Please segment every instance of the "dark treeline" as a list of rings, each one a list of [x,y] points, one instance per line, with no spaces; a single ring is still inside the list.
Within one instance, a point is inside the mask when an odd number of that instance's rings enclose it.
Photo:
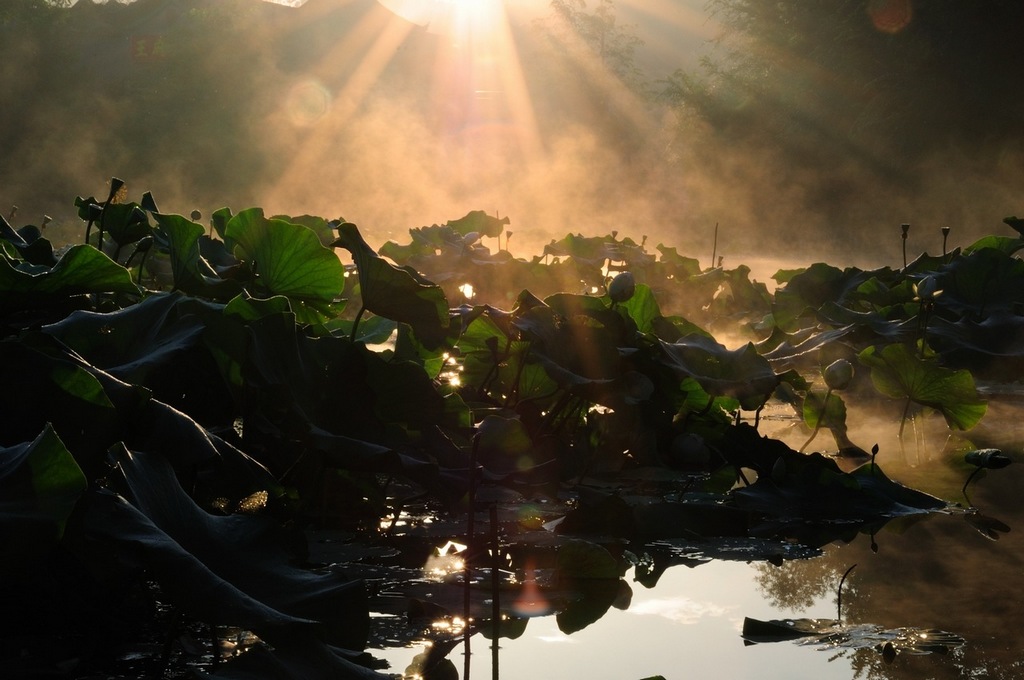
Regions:
[[[1013,0],[962,2],[955,0],[788,0],[766,3],[755,0],[710,0],[708,8],[726,29],[718,45],[706,55],[697,71],[677,70],[661,93],[673,104],[706,121],[715,136],[776,160],[771,164],[782,179],[805,183],[809,204],[840,206],[865,200],[865,190],[881,181],[893,184],[897,192],[922,192],[935,177],[935,163],[971,179],[981,175],[989,182],[1020,188],[1018,166],[1024,146],[1024,93],[1019,84],[1024,58],[1019,46],[1018,28],[1024,24],[1024,4]]]

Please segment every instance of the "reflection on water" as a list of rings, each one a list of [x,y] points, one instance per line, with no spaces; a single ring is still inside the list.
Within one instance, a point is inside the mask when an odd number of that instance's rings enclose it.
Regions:
[[[625,573],[625,592],[608,593],[592,620],[582,618],[573,625],[561,614],[519,619],[512,628],[506,620],[497,647],[480,632],[471,638],[468,664],[461,641],[448,651],[448,677],[479,678],[581,677],[635,679],[652,677],[863,678],[898,680],[975,677],[1024,678],[1024,653],[1017,637],[1024,628],[1024,539],[1020,490],[1024,487],[1024,467],[1021,463],[1020,403],[998,403],[982,432],[972,433],[975,445],[1000,446],[1017,464],[985,474],[971,484],[972,509],[893,520],[873,534],[861,533],[848,542],[830,543],[817,558],[743,562],[718,559],[676,559],[653,581],[644,564]],[[882,653],[882,643],[866,649],[836,643],[787,641],[746,645],[740,635],[745,617],[766,621],[798,618],[837,619],[855,635],[912,635],[929,654],[917,654],[905,647],[894,656]],[[937,446],[919,462],[889,461],[886,473],[903,483],[967,505],[959,491],[971,468],[950,458],[949,452]],[[424,647],[371,650],[390,663],[392,673],[401,674]],[[929,647],[926,637],[932,629],[964,638],[965,644]],[[836,593],[843,574],[855,563],[842,588],[842,612],[837,612]],[[532,588],[530,600],[539,596],[532,578],[518,586]]]

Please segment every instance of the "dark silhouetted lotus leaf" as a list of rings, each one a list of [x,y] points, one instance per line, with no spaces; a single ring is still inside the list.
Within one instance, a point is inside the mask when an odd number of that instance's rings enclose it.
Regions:
[[[363,306],[370,312],[410,325],[419,340],[430,349],[436,348],[443,343],[448,331],[448,300],[439,286],[423,277],[414,269],[407,267],[398,267],[386,261],[370,248],[354,224],[344,223],[338,226],[339,237],[332,245],[344,248],[351,253],[358,272]]]
[[[751,342],[736,350],[730,350],[713,339],[693,334],[674,343],[660,342],[664,355],[662,361],[671,367],[681,377],[692,377],[710,394],[716,396],[727,396],[739,400],[743,409],[752,410],[762,407],[781,381],[767,360],[758,353]]]

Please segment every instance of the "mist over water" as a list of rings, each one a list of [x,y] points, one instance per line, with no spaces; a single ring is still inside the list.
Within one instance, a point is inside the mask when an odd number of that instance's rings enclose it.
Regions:
[[[655,97],[642,97],[678,68],[694,69],[700,54],[714,54],[715,23],[694,3],[619,0],[617,29],[646,42],[633,55],[646,87],[634,87],[567,33],[544,2],[487,1],[471,5],[437,0],[431,25],[418,25],[395,14],[414,2],[359,0],[309,0],[291,7],[254,0],[138,0],[128,5],[79,3],[61,15],[5,10],[0,78],[7,102],[0,113],[0,210],[20,206],[13,225],[37,224],[45,212],[73,231],[75,195],[103,194],[110,175],[126,179],[133,200],[150,190],[166,213],[261,206],[269,213],[314,214],[356,222],[375,248],[388,239],[404,240],[409,228],[448,221],[476,209],[511,218],[511,250],[522,257],[539,253],[544,243],[570,232],[627,236],[675,246],[709,265],[717,223],[717,251],[729,268],[755,256],[793,264],[825,259],[839,265],[902,265],[899,223],[912,223],[908,252],[941,252],[940,227],[951,226],[950,248],[989,233],[1007,233],[1000,219],[1017,212],[1024,180],[1024,144],[1020,138],[972,148],[941,143],[921,150],[897,172],[878,171],[905,152],[877,146],[867,134],[830,141],[838,151],[827,165],[777,154],[769,144],[731,135]],[[749,103],[739,96],[732,105],[741,112]],[[812,122],[831,135],[828,119]]]

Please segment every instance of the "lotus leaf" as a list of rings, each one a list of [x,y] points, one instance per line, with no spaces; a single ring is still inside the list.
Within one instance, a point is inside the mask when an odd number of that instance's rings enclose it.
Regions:
[[[0,574],[5,574],[54,547],[63,535],[68,518],[81,495],[86,491],[88,484],[82,470],[51,427],[47,425],[33,441],[11,447],[0,447],[0,530],[5,538],[6,544],[0,562]]]
[[[711,395],[732,397],[738,400],[744,409],[753,410],[763,406],[780,382],[767,360],[758,354],[752,343],[736,350],[729,350],[712,339],[694,335],[673,343],[659,342],[664,354],[663,361],[674,370],[681,378],[692,377]]]
[[[65,306],[70,297],[81,294],[118,293],[137,295],[139,290],[128,271],[91,246],[80,245],[69,248],[51,268],[38,265],[12,265],[6,258],[0,257],[0,311],[9,311],[57,305]]]
[[[987,410],[986,404],[978,395],[973,378],[969,371],[944,368],[932,357],[923,358],[903,344],[892,344],[879,349],[874,346],[868,347],[859,354],[860,361],[870,367],[872,381],[879,391],[894,399],[909,399],[914,402],[940,411],[951,429],[969,430],[978,423]]]
[[[350,223],[343,223],[338,227],[339,237],[333,245],[343,247],[351,253],[358,270],[362,302],[366,310],[412,326],[419,339],[430,349],[441,346],[448,332],[448,305],[446,297],[440,287],[423,277],[413,269],[394,266],[377,255],[364,240],[356,226]]]
[[[169,251],[174,283],[174,287],[188,294],[220,300],[228,300],[242,291],[242,285],[236,281],[221,279],[211,265],[202,256],[199,243],[205,232],[201,226],[179,215],[156,214],[156,219],[159,226],[159,234],[166,240]]]
[[[336,314],[333,304],[345,288],[344,267],[331,250],[322,244],[316,232],[308,227],[276,219],[266,219],[259,208],[252,208],[232,216],[225,226],[225,235],[236,242],[255,272],[256,280],[253,292],[260,297],[283,295],[289,299],[298,320],[302,323],[320,323]]]

